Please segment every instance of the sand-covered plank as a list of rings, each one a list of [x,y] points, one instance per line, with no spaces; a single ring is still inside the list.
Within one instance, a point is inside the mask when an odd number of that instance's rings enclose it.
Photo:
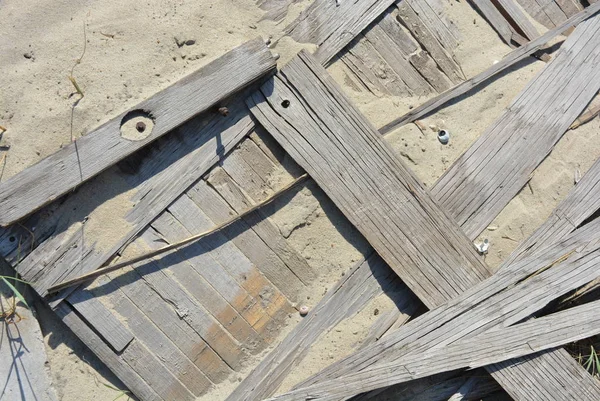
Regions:
[[[18,220],[56,199],[146,145],[271,71],[275,68],[276,61],[261,38],[257,38],[227,53],[196,72],[181,80],[125,112],[88,134],[76,140],[42,161],[12,177],[0,185],[0,225],[5,226]],[[144,117],[142,122],[146,125],[142,128],[136,124],[132,134],[125,133],[124,123],[140,113]]]

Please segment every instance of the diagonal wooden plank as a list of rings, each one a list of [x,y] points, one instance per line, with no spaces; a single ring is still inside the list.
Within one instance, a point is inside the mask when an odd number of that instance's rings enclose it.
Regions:
[[[539,36],[539,33],[535,27],[528,18],[515,3],[514,0],[497,0],[498,4],[514,22],[514,24],[522,31],[524,38],[531,40]]]
[[[341,321],[363,309],[367,302],[384,291],[388,292],[392,290],[401,296],[395,298],[396,306],[404,313],[411,316],[421,303],[375,253],[375,256],[355,265],[342,278],[323,298],[315,307],[269,355],[264,358],[261,362],[229,396],[227,400],[233,401],[250,400],[261,400],[273,394],[298,360],[302,358],[310,347],[321,334]]]
[[[456,225],[441,211],[411,172],[396,157],[377,132],[345,97],[323,68],[306,53],[301,51],[280,73],[261,88],[262,95],[256,92],[249,101],[254,115],[296,161],[304,168],[367,239],[380,255],[398,274],[426,305],[434,307],[453,297],[491,274],[476,253],[473,246]]]
[[[402,383],[436,374],[464,368],[475,368],[501,362],[528,355],[592,336],[600,332],[600,300],[506,328],[490,331],[478,336],[442,347],[427,350],[417,355],[409,356],[355,373],[306,389],[298,389],[270,399],[274,401],[310,400],[329,401],[338,400],[340,396],[347,397],[394,383]]]
[[[383,126],[380,130],[381,134],[386,134],[401,126],[419,119],[432,112],[438,109],[453,99],[464,94],[523,59],[540,49],[549,41],[567,29],[576,25],[600,11],[600,4],[594,4],[569,19],[562,24],[552,29],[529,43],[514,50],[504,57],[501,61],[475,76],[445,92],[431,99],[400,117]]]
[[[5,226],[18,220],[56,199],[97,174],[188,120],[276,68],[276,61],[261,38],[257,38],[229,52],[205,66],[201,69],[158,93],[65,147],[54,154],[16,175],[0,185],[0,225]],[[146,122],[147,126],[139,138],[131,138],[121,132],[121,127],[126,120],[140,112],[148,117]]]
[[[285,100],[285,99],[284,98],[284,100]],[[288,100],[289,100],[289,99],[288,98]],[[345,143],[345,142],[344,141],[344,143]]]
[[[441,307],[434,309],[384,337],[378,342],[331,365],[319,374],[319,380],[309,379],[299,386],[307,388],[314,383],[326,382],[349,373],[365,369],[374,364],[385,363],[413,353],[420,353],[430,348],[441,347],[464,338],[517,323],[544,307],[554,299],[598,277],[597,266],[600,261],[600,220],[595,220],[562,240],[546,246],[522,260],[510,264],[488,279]],[[596,395],[599,391],[600,385],[593,380],[587,382]],[[578,390],[576,397],[582,399]]]
[[[575,119],[583,112],[600,88],[600,17],[595,16],[584,22],[571,34],[552,61],[532,80],[513,102],[508,109],[444,174],[432,190],[432,195],[458,222],[468,236],[483,230],[528,181],[532,172],[550,152]],[[500,143],[507,151],[500,153],[491,153],[490,150],[498,148]],[[472,197],[467,193],[477,193],[476,197]]]

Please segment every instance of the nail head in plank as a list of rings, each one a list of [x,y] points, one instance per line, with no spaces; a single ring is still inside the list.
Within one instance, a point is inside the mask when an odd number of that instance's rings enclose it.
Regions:
[[[490,274],[471,244],[431,199],[413,175],[396,157],[379,135],[346,98],[324,70],[306,52],[302,52],[274,78],[268,82],[248,101],[254,115],[288,152],[312,177],[413,291],[431,307],[442,303],[468,288]],[[447,266],[453,266],[453,271],[448,271]]]

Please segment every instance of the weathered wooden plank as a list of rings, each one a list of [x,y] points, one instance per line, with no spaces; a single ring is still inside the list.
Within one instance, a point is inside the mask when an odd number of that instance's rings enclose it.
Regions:
[[[422,77],[395,48],[392,52],[384,54],[382,48],[383,42],[377,42],[373,39],[374,33],[369,40],[360,33],[348,46],[341,58],[349,68],[372,93],[387,93],[398,96],[412,93],[421,94],[431,93],[431,87]],[[375,47],[377,44],[380,48],[381,52]],[[385,55],[388,60],[383,59]],[[372,31],[368,30],[365,34]]]
[[[583,9],[582,5],[577,1],[579,0],[555,0],[556,3],[561,9],[567,17],[570,17],[577,13]]]
[[[273,286],[241,251],[222,233],[218,232],[208,237],[205,242],[211,250],[211,254],[232,277],[256,300],[268,315],[275,319],[279,319],[289,311],[289,305],[284,296],[277,287]],[[194,201],[186,195],[169,207],[169,211],[191,234],[212,228],[213,223]]]
[[[409,4],[413,10],[417,13],[424,24],[432,33],[440,44],[443,46],[446,51],[451,52],[457,47],[461,38],[460,33],[457,27],[454,23],[447,18],[447,13],[445,9],[448,3],[438,0],[402,0]],[[397,0],[396,5],[401,3]]]
[[[532,18],[546,27],[546,28],[551,29],[557,26],[552,22],[548,16],[540,6],[536,0],[516,0],[525,10]]]
[[[453,99],[466,93],[501,72],[540,49],[549,41],[556,36],[572,26],[576,25],[600,11],[600,4],[596,4],[589,7],[572,17],[564,23],[550,30],[543,35],[525,45],[514,50],[503,58],[500,62],[496,63],[486,70],[449,90],[431,99],[400,117],[385,125],[379,130],[382,134],[386,134],[399,127],[410,122],[417,120],[441,107]]]
[[[506,391],[515,399],[522,400],[550,399],[558,401],[567,401],[575,399],[592,401],[598,399],[600,384],[584,369],[576,361],[564,348],[551,352],[545,352],[532,355],[516,360],[509,360],[491,366],[489,370],[493,377],[498,380],[500,374],[504,380],[512,379],[514,382],[531,383],[538,395],[533,396],[531,389],[524,385],[505,387]],[[544,386],[536,386],[537,383],[544,383]],[[522,366],[531,367],[525,371]],[[566,392],[565,389],[573,389]]]
[[[35,214],[24,223],[0,229],[0,252],[29,281],[33,282],[36,290],[41,295],[46,295],[47,287],[70,278],[95,270],[106,262],[134,237],[186,189],[236,145],[244,136],[251,132],[254,125],[243,104],[233,104],[227,117],[216,114],[195,118],[181,126],[171,135],[160,139],[149,148],[148,157],[136,163],[137,173],[132,176],[126,176],[133,191],[128,200],[135,203],[125,216],[112,215],[113,220],[119,217],[129,221],[132,227],[126,236],[111,238],[113,245],[108,251],[93,249],[93,244],[84,243],[80,237],[84,228],[80,222],[72,223],[73,212],[69,203],[49,207]]]
[[[468,236],[483,230],[528,181],[532,172],[550,152],[575,119],[579,116],[600,89],[600,17],[596,16],[582,23],[569,37],[553,60],[527,86],[513,102],[508,109],[442,176],[430,193],[454,217]],[[500,143],[505,152],[492,153],[488,150],[498,148]],[[475,199],[466,193],[478,193]]]
[[[246,222],[271,249],[282,259],[297,278],[287,284],[298,286],[312,282],[314,278],[314,273],[307,264],[287,242],[282,236],[278,229],[269,219],[264,213],[259,210],[243,218]],[[239,181],[234,182],[232,178],[227,174],[223,168],[215,168],[211,173],[207,179],[208,183],[219,192],[219,193],[237,213],[252,206],[254,202],[249,196],[245,194],[237,184],[238,182],[246,183],[245,188],[251,189],[250,184],[253,183],[249,180],[242,181],[246,174],[236,175]],[[260,196],[260,186],[257,185],[253,187],[254,196]],[[228,170],[235,173],[232,169]],[[240,171],[248,171],[245,169]]]
[[[322,188],[352,223],[361,231],[382,257],[426,304],[433,307],[458,294],[490,274],[471,244],[436,205],[412,174],[396,157],[379,135],[346,98],[324,70],[306,53],[302,52],[275,78],[261,88],[262,96],[257,92],[249,101],[253,113],[261,123]],[[330,110],[325,115],[318,110]],[[447,266],[457,266],[449,272]]]
[[[84,344],[89,347],[102,362],[111,367],[111,369],[129,389],[133,392],[141,399],[151,401],[155,400],[159,401],[163,400],[144,378],[134,371],[121,356],[115,354],[113,350],[101,339],[94,332],[73,310],[70,306],[65,303],[61,303],[55,311],[59,317]]]
[[[498,4],[514,22],[516,25],[522,32],[525,38],[529,40],[532,40],[539,36],[539,33],[535,27],[528,18],[514,2],[514,0],[497,0]]]
[[[446,304],[423,315],[385,336],[376,343],[329,366],[316,376],[305,381],[298,387],[304,387],[308,385],[344,375],[349,372],[358,371],[375,363],[382,363],[432,347],[441,347],[464,337],[472,336],[502,327],[507,327],[529,317],[554,299],[592,280],[598,275],[596,267],[600,260],[600,221],[595,220],[562,240],[549,244],[519,261],[514,262],[502,268],[492,277],[485,280]]]
[[[209,108],[275,68],[276,62],[260,37],[231,51],[192,74],[151,97],[86,135],[78,139],[47,158],[0,184],[0,225],[4,226],[16,221],[56,199],[127,156],[158,138],[199,113]],[[141,112],[150,117],[143,138],[132,140],[122,136],[121,125],[134,111]]]
[[[171,274],[181,287],[186,289],[236,340],[243,344],[247,344],[249,348],[261,347],[260,339],[258,334],[244,318],[241,313],[247,311],[242,307],[236,310],[237,303],[233,306],[212,284],[212,275],[207,272],[198,273],[198,269],[202,264],[189,259],[195,257],[196,253],[192,256],[177,251],[173,252],[155,260],[160,269],[168,269]],[[162,246],[168,241],[153,228],[149,226],[140,236],[150,248],[155,249]],[[214,261],[208,256],[200,256],[200,262],[204,261],[209,268],[218,267]]]
[[[116,352],[120,352],[134,339],[133,335],[114,314],[110,311],[88,290],[82,290],[72,293],[68,300],[72,307],[80,313],[84,318]]]
[[[365,29],[370,23],[387,9],[396,0],[366,0],[362,1],[356,0],[336,2],[327,0],[316,0],[309,6],[292,22],[285,28],[285,32],[295,40],[299,42],[312,43],[319,46],[314,55],[321,64],[326,65],[338,53],[357,35]]]
[[[186,386],[195,396],[199,396],[207,392],[213,384],[200,369],[153,323],[123,292],[115,282],[110,280],[106,275],[97,279],[97,285],[90,288],[91,293],[95,296],[105,296],[113,306],[113,310],[121,316],[126,322],[127,326],[135,336],[136,341],[140,341],[160,359],[168,370]]]
[[[270,399],[276,401],[309,399],[313,400],[332,401],[337,400],[341,397],[347,397],[394,383],[401,383],[443,372],[464,368],[476,368],[532,354],[600,333],[600,300],[506,328],[489,331],[480,335],[442,347],[426,350],[416,355],[408,356],[327,382],[304,389],[298,389]]]
[[[567,17],[563,11],[555,1],[556,0],[537,0],[538,3],[543,11],[548,17],[552,23],[552,24],[557,25],[563,22]]]
[[[108,279],[118,286],[126,297],[134,304],[214,383],[219,383],[228,377],[232,370],[216,352],[212,349],[192,326],[188,313],[198,313],[194,310],[186,309],[187,305],[177,302],[177,298],[164,293],[152,287],[153,281],[148,282],[145,277],[152,274],[142,267],[140,271],[136,268],[125,268],[120,274],[116,273],[107,274]],[[167,277],[159,278],[156,282],[164,281],[168,283],[171,279]],[[101,291],[103,287],[98,287],[97,291]]]
[[[281,259],[257,234],[251,224],[247,224],[244,219],[222,229],[227,236],[257,267],[289,300],[296,300],[299,292],[303,287],[301,280],[295,275]],[[219,224],[236,214],[235,210],[209,186],[204,180],[200,180],[186,193],[211,219],[215,224]]]
[[[466,373],[457,377],[451,377],[455,375],[446,373],[412,381],[407,383],[393,386],[378,395],[378,400],[385,401],[391,401],[400,399],[408,401],[480,401],[488,396],[495,401],[505,400],[491,395],[497,392],[502,388],[492,379],[486,373],[483,369],[477,369]],[[451,398],[456,395],[467,382],[476,384],[474,388],[462,398],[455,399]],[[355,401],[363,401],[363,396],[357,396]]]
[[[260,400],[273,394],[290,371],[304,356],[308,350],[320,335],[336,325],[344,319],[351,316],[361,310],[367,302],[392,286],[404,287],[404,291],[398,291],[403,295],[403,299],[395,299],[398,309],[408,314],[412,313],[419,303],[414,296],[386,265],[379,257],[375,256],[367,261],[357,264],[332,288],[315,307],[269,355],[264,358],[261,362],[231,394],[227,400]]]
[[[510,45],[513,37],[514,31],[512,27],[500,12],[493,4],[491,0],[469,0],[480,12],[505,43]]]
[[[254,283],[235,277],[226,266],[229,261],[223,258],[223,253],[216,250],[217,246],[226,243],[213,241],[215,237],[209,236],[207,241],[201,241],[179,249],[183,261],[187,261],[197,273],[201,275],[248,323],[251,327],[246,327],[242,334],[241,344],[249,343],[253,337],[255,342],[259,336],[257,332],[263,332],[266,324],[270,321],[270,316],[263,306],[258,295],[260,291],[253,288]],[[173,243],[190,236],[190,232],[176,216],[165,213],[158,218],[152,225],[168,243]],[[252,278],[248,272],[247,278]],[[195,211],[191,208],[190,214]],[[195,204],[187,198],[196,208]]]
[[[435,37],[427,25],[415,11],[409,2],[402,1],[397,3],[398,13],[398,18],[412,34],[421,45],[431,56],[435,61],[439,67],[446,75],[452,83],[457,84],[464,80],[464,76],[460,67],[447,51]]]

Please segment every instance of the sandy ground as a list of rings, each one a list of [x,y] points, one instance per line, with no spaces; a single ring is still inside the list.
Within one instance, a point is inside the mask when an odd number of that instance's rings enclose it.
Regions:
[[[2,137],[2,145],[10,145],[10,151],[0,153],[0,180],[4,180],[52,153],[67,143],[239,44],[257,36],[279,38],[283,27],[307,5],[308,1],[293,3],[285,22],[260,21],[263,13],[251,0],[220,0],[180,1],[148,0],[144,2],[39,0],[6,0],[0,4],[0,72],[0,125],[8,129]],[[527,60],[484,87],[423,121],[424,131],[412,123],[390,134],[386,139],[428,187],[496,119],[525,85],[544,65],[539,61]],[[495,267],[524,238],[533,232],[572,187],[575,170],[584,173],[600,154],[599,121],[595,121],[568,133],[534,175],[531,181],[481,236],[492,242],[486,261]],[[351,264],[360,258],[370,247],[317,187],[310,186],[275,205],[273,220],[288,239],[324,278],[307,291],[305,303],[312,307]],[[52,378],[59,400],[112,400],[121,395],[122,385],[107,368],[41,304],[38,308]],[[463,39],[455,54],[467,77],[482,71],[510,51],[485,22],[464,2],[449,1],[448,14],[458,27]],[[393,304],[382,295],[360,314],[344,322],[320,340],[282,386],[287,388],[349,352],[363,339],[375,318],[374,309],[386,312]],[[422,98],[381,97],[355,90],[345,84],[345,71],[341,63],[335,63],[329,70],[361,110],[378,127],[426,100]],[[280,63],[286,63],[302,46],[285,37],[272,49],[281,55]],[[241,372],[204,399],[220,399],[244,376]],[[442,147],[430,126],[448,129],[451,133],[450,145]],[[85,95],[73,109],[78,96],[68,77],[72,74]],[[281,336],[292,328],[300,317],[291,316]],[[284,182],[289,177],[283,169],[273,180]]]

